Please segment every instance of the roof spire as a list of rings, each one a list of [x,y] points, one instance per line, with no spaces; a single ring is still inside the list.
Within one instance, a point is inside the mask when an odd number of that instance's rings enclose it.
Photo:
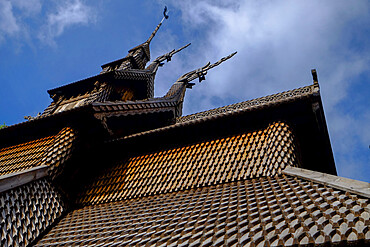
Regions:
[[[145,67],[146,61],[147,63],[150,59],[150,49],[149,47],[150,43],[154,37],[165,19],[168,19],[169,17],[167,14],[167,7],[165,6],[163,14],[164,14],[164,16],[161,21],[157,26],[153,32],[148,39],[143,43],[129,50],[129,52],[128,56],[132,56],[134,55],[133,53],[138,50],[142,48],[144,51],[147,58],[147,60],[143,63]],[[141,68],[139,69],[143,69],[143,66],[138,66]]]
[[[314,85],[318,84],[318,78],[316,69],[312,69],[311,72],[313,79],[313,84],[316,84]]]
[[[163,13],[164,16],[161,21],[157,26],[153,32],[145,43],[148,43],[149,44],[154,37],[157,32],[162,24],[164,20],[169,18],[167,10],[167,6],[165,6]]]

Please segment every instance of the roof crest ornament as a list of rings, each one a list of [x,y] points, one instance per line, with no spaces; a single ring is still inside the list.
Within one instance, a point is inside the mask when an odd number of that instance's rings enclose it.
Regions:
[[[162,23],[166,18],[167,20],[169,16],[168,14],[169,10],[167,13],[167,6],[164,6],[163,15],[163,17],[161,21],[154,30],[152,34],[150,35],[148,39],[145,43],[148,43],[149,44],[152,40],[160,27],[161,27]]]
[[[311,72],[313,79],[313,84],[318,84],[318,78],[316,69],[312,69]]]
[[[162,67],[165,64],[163,63],[166,59],[168,63],[170,60],[171,62],[172,56],[186,48],[192,44],[190,43],[187,44],[176,50],[174,49],[171,51],[156,58],[146,69],[152,71],[152,72],[156,72],[158,68],[158,67]]]
[[[165,19],[168,19],[169,17],[167,14],[167,7],[165,6],[163,14],[164,14],[164,16],[161,21],[157,26],[148,39],[143,43],[133,48],[128,51],[130,53],[125,57],[132,57],[134,52],[139,49],[143,49],[147,58],[147,61],[144,62],[144,67],[146,63],[146,62],[150,60],[150,51],[149,46],[151,42],[154,37]]]
[[[172,51],[165,54],[156,58],[154,61],[154,62],[159,63],[164,62],[162,61],[167,60],[167,62],[171,61],[172,56],[177,53],[191,45],[191,43],[189,43],[176,50],[174,48]]]
[[[191,81],[197,78],[199,78],[199,82],[205,80],[205,76],[207,73],[207,71],[217,66],[223,62],[229,59],[234,56],[237,52],[235,52],[223,58],[222,58],[218,61],[212,64],[209,62],[204,66],[200,68],[187,73],[181,76],[177,81],[178,82],[185,82],[190,88],[194,85],[196,85],[193,83],[188,83]]]
[[[167,6],[165,6],[163,13],[164,16],[161,21],[157,26],[153,32],[145,43],[148,43],[149,44],[154,37],[157,32],[162,24],[164,20],[169,18],[168,14],[169,10],[167,13]]]
[[[140,45],[137,46],[129,50],[129,52],[133,51],[139,47],[144,46],[148,46],[154,37],[161,26],[164,20],[169,18],[168,14],[169,10],[167,13],[167,6],[165,6],[163,14],[164,14],[164,16],[161,21],[156,27],[155,29],[150,36],[147,41],[146,41]]]

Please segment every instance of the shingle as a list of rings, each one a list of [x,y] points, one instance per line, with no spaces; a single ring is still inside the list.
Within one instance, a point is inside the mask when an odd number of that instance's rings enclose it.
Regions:
[[[1,210],[0,219],[0,246],[25,246],[32,242],[64,212],[65,208],[61,199],[61,197],[54,189],[46,179],[41,179],[0,194],[0,206]]]
[[[76,138],[75,132],[70,128],[63,128],[58,134],[42,138],[13,146],[0,149],[0,175],[3,175],[25,170],[42,165],[47,165],[50,167],[49,172],[54,177],[59,171],[58,167],[66,160],[70,157],[71,152],[73,148],[73,143]]]
[[[224,138],[206,141],[190,145],[133,157],[121,161],[117,164],[103,172],[99,177],[95,178],[93,183],[87,186],[78,198],[78,203],[86,205],[138,197],[194,188],[228,182],[254,178],[264,176],[273,176],[278,174],[288,165],[294,166],[297,164],[295,154],[295,146],[293,142],[293,136],[287,124],[278,122],[268,125],[265,129]],[[286,141],[276,140],[279,136],[285,137]]]
[[[276,104],[284,101],[291,100],[307,96],[313,94],[316,89],[314,85],[304,87],[284,92],[263,97],[234,104],[218,108],[213,109],[206,111],[181,117],[176,120],[177,123],[182,123],[198,119],[205,118],[218,115],[225,113],[229,113],[242,110],[246,110],[251,109],[254,107],[261,107],[265,105],[272,104]]]
[[[308,246],[326,243],[330,245],[339,241],[349,244],[352,240],[361,239],[368,244],[370,239],[369,228],[369,214],[365,211],[358,208],[366,208],[369,204],[369,200],[332,188],[324,187],[312,182],[308,189],[306,180],[286,175],[280,175],[273,177],[265,177],[236,182],[232,182],[193,189],[83,207],[70,213],[57,224],[36,246],[50,246],[58,244],[65,244],[71,241],[76,245],[93,245],[98,241],[108,245],[113,244],[141,246],[150,243],[155,245],[174,246],[186,245],[209,246],[236,244],[257,246],[278,245],[288,246],[293,245]],[[362,198],[346,206],[349,215],[355,216],[342,218],[340,209],[331,202],[340,202],[345,194],[350,198]],[[322,194],[322,199],[333,212],[330,217],[324,213],[323,208],[317,207],[315,194]],[[279,198],[280,193],[285,198],[286,203]],[[241,198],[251,198],[245,201]]]

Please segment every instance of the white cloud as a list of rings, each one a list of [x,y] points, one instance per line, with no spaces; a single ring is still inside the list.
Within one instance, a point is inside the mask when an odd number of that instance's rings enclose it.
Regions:
[[[66,28],[77,25],[86,25],[90,23],[95,21],[95,16],[92,9],[88,6],[78,0],[73,1],[69,1],[61,3],[57,8],[56,12],[49,14],[47,18],[47,22],[40,33],[39,38],[43,41],[52,45],[56,45],[54,39],[59,36],[64,32]]]
[[[10,1],[6,0],[0,0],[0,41],[5,39],[6,37],[11,38],[21,38],[28,39],[28,30],[27,23],[25,19],[33,17],[41,12],[41,4],[40,0],[14,0]]]
[[[20,30],[19,24],[18,24],[16,19],[13,13],[13,7],[11,2],[9,1],[4,0],[0,0],[0,41],[7,35],[11,36],[17,34]]]
[[[364,74],[368,74],[370,50],[367,45],[369,40],[368,34],[370,21],[368,10],[370,6],[368,1],[311,1],[307,2],[297,1],[224,1],[192,0],[194,1],[172,1],[172,5],[181,11],[185,32],[203,34],[194,41],[193,56],[184,57],[190,62],[182,61],[178,66],[184,66],[183,71],[190,70],[185,64],[193,64],[193,69],[209,60],[213,62],[237,49],[238,54],[229,61],[209,72],[206,82],[186,94],[190,96],[185,101],[184,112],[188,114],[234,102],[258,97],[291,89],[312,83],[310,68],[317,68],[321,91],[336,160],[340,171],[344,171],[343,167],[353,163],[363,167],[368,165],[352,156],[348,163],[350,153],[365,143],[370,144],[370,129],[363,127],[368,125],[369,110],[364,108],[362,113],[357,114],[341,108],[340,104],[351,101],[348,93],[357,78]],[[358,130],[351,130],[355,125]]]
[[[22,11],[22,15],[25,16],[32,16],[40,13],[42,6],[40,0],[12,0],[12,5]]]
[[[312,67],[316,67],[323,82],[332,86],[342,85],[326,103],[331,105],[336,103],[340,95],[344,96],[347,85],[345,76],[365,69],[368,61],[357,54],[347,54],[346,44],[348,37],[345,23],[364,14],[361,6],[352,9],[344,4],[318,4],[314,2],[266,1],[262,3],[258,1],[232,2],[235,7],[227,8],[203,1],[192,1],[180,6],[183,12],[184,22],[189,24],[192,29],[204,28],[207,33],[203,42],[199,47],[198,55],[203,52],[203,56],[213,60],[226,55],[234,50],[238,50],[238,55],[231,61],[233,69],[224,69],[209,73],[210,78],[219,78],[206,87],[204,93],[221,96],[228,93],[235,97],[253,97],[267,93],[271,93],[284,89],[289,89],[295,86],[308,84],[306,80]],[[234,82],[232,87],[236,90],[231,90],[228,84],[223,82],[231,80]],[[331,71],[327,78],[319,72]],[[344,74],[339,79],[337,73]],[[329,81],[325,79],[336,79]]]
[[[50,2],[42,4],[41,0],[0,0],[0,42],[6,38],[13,38],[21,43],[32,43],[36,33],[41,41],[51,45],[55,45],[55,38],[61,36],[66,29],[73,26],[90,24],[95,21],[95,14],[93,9],[85,4],[80,0],[73,0]],[[38,23],[44,22],[45,18],[47,22],[42,25],[38,25]]]

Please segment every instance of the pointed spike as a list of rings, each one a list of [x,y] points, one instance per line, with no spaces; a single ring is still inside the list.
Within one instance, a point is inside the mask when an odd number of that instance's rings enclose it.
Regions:
[[[234,56],[237,52],[235,52],[223,58],[222,58],[218,61],[212,64],[209,62],[204,66],[196,70],[194,70],[185,74],[180,77],[177,81],[189,82],[197,78],[201,79],[199,80],[201,81],[205,79],[204,75],[208,72],[207,71],[217,66],[223,62],[229,59]]]
[[[148,39],[145,43],[150,44],[150,43],[156,34],[162,24],[162,22],[160,22],[156,27],[155,29]]]
[[[168,13],[167,10],[167,6],[165,6],[163,13],[165,19],[168,19],[170,17],[168,16],[169,10]],[[166,15],[166,11],[167,13],[167,14]]]
[[[164,16],[161,21],[157,26],[153,32],[145,43],[150,44],[150,43],[156,34],[162,24],[165,19],[168,19],[169,16],[166,14],[167,10],[167,6],[165,6],[163,14],[164,14]]]
[[[177,53],[188,47],[191,43],[188,44],[176,50],[174,49],[170,52],[160,56],[155,59],[154,62],[160,63],[164,61],[165,60],[167,60],[167,62],[171,61],[172,56]]]
[[[311,72],[313,79],[313,84],[318,84],[318,78],[316,69],[312,69]]]

